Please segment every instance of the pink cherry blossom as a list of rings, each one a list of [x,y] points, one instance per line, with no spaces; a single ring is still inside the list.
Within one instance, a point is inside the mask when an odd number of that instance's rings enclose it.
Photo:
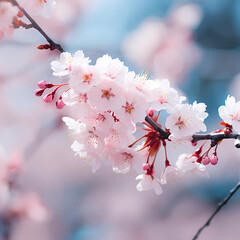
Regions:
[[[22,4],[26,9],[34,15],[37,16],[41,15],[42,16],[45,18],[49,18],[53,15],[55,6],[56,6],[56,1],[54,0],[32,0],[30,1],[26,0],[22,0],[23,3]]]
[[[113,166],[113,171],[117,173],[125,174],[129,172],[131,168],[133,168],[138,171],[141,169],[142,164],[144,160],[143,157],[143,155],[141,153],[129,148],[119,148],[121,149],[110,151],[109,154],[109,158],[112,162]]]
[[[14,199],[10,209],[14,214],[26,216],[34,220],[35,221],[39,221],[41,222],[46,220],[50,216],[49,211],[44,205],[41,200],[39,196],[34,193],[28,193],[22,196],[19,196]]]
[[[86,125],[89,130],[95,133],[103,138],[107,137],[109,134],[112,127],[114,123],[114,120],[112,116],[109,112],[100,113],[95,111],[96,110],[92,110],[87,116],[84,116],[82,120]]]
[[[12,34],[14,29],[13,26],[13,19],[17,14],[18,13],[17,8],[12,5],[11,3],[7,2],[0,2],[0,38],[1,40],[4,36],[4,34],[7,34],[10,38]]]
[[[124,94],[125,100],[121,107],[116,110],[115,112],[118,119],[125,125],[130,129],[135,132],[135,125],[138,122],[143,122],[145,118],[149,105],[145,98],[144,98],[140,95],[136,91],[126,91]]]
[[[96,86],[91,88],[88,92],[89,101],[91,105],[96,107],[99,111],[110,111],[114,112],[119,109],[121,108],[125,101],[124,97],[123,96],[123,91],[122,87],[118,85],[115,81],[111,81],[106,79],[104,79]]]
[[[206,126],[203,121],[206,118],[208,114],[205,113],[205,109],[202,104],[198,104],[194,103],[194,105],[186,104],[177,105],[172,111],[170,116],[167,118],[165,126],[169,129],[170,129],[171,134],[176,138],[188,137],[199,131],[206,131]]]
[[[110,131],[109,136],[104,139],[106,147],[113,147],[115,148],[126,147],[131,144],[134,140],[135,139],[133,135],[129,129],[124,126],[121,122],[117,122],[111,127]]]
[[[69,89],[69,90],[63,93],[62,95],[62,99],[65,105],[72,107],[69,109],[72,115],[76,118],[82,118],[83,116],[88,115],[89,111],[90,111],[91,107],[88,102],[88,97],[87,93],[76,93],[73,89]]]
[[[223,120],[226,123],[230,125],[232,125],[233,129],[237,132],[240,132],[240,101],[236,102],[235,98],[232,96],[228,96],[225,102],[225,106],[222,106],[218,108],[219,115]]]

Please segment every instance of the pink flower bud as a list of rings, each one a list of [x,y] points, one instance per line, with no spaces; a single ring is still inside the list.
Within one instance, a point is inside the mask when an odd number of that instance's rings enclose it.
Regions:
[[[60,99],[56,102],[56,107],[57,109],[61,109],[65,106],[64,102]]]
[[[208,165],[210,163],[211,159],[207,156],[203,158],[202,161],[203,166],[204,165]]]
[[[191,144],[194,148],[197,144],[197,141],[195,142],[191,142]]]
[[[46,89],[47,85],[47,82],[43,80],[38,82],[38,87],[42,89]]]
[[[23,17],[24,15],[22,11],[18,11],[17,17],[18,16],[19,17]]]
[[[152,108],[150,108],[147,113],[147,114],[149,117],[153,117],[155,110]]]
[[[44,90],[45,89],[36,89],[34,92],[36,96],[41,96],[43,94]]]
[[[146,171],[150,169],[150,165],[148,163],[144,163],[146,164],[143,164],[143,170]]]
[[[51,103],[53,101],[54,97],[52,93],[51,93],[47,95],[46,94],[43,98],[43,102],[44,101],[47,103]]]
[[[210,161],[211,159],[211,164],[214,165],[216,165],[218,162],[218,156],[217,158],[216,153],[212,153],[214,154],[212,155]]]

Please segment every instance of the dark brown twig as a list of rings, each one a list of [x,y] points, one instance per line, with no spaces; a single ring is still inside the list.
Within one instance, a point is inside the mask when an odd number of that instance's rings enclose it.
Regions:
[[[60,51],[61,53],[64,52],[64,51],[63,47],[59,44],[54,42],[43,30],[36,22],[26,11],[23,7],[20,6],[16,0],[11,0],[12,4],[18,7],[19,9],[31,23],[33,28],[34,28],[45,38],[52,48],[52,49],[56,49]]]
[[[214,146],[215,145],[220,141],[224,139],[239,139],[240,141],[240,134],[238,133],[231,133],[225,134],[224,132],[220,132],[218,133],[214,133],[200,134],[196,134],[192,135],[192,141],[193,143],[198,141],[205,140],[211,140],[211,142]],[[169,139],[167,138],[171,135],[170,134],[161,128],[157,123],[153,121],[150,117],[146,116],[145,119],[145,121],[149,123],[153,128],[161,134],[161,139]],[[240,144],[238,144],[234,145],[238,148],[240,148]]]
[[[199,236],[202,231],[208,226],[209,226],[212,220],[221,209],[223,206],[227,204],[227,203],[233,196],[238,190],[240,187],[240,182],[238,182],[236,186],[230,191],[228,196],[221,202],[218,204],[218,208],[215,211],[209,218],[205,224],[200,228],[192,240],[196,240]]]

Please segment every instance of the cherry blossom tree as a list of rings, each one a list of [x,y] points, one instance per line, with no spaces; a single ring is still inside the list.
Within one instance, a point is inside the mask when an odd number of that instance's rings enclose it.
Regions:
[[[224,104],[218,108],[222,128],[218,128],[210,133],[198,133],[207,131],[207,127],[204,122],[208,115],[206,111],[206,104],[195,101],[191,104],[186,102],[186,98],[176,89],[172,87],[168,79],[152,79],[146,72],[136,73],[132,71],[118,58],[114,59],[107,54],[97,59],[94,65],[81,49],[72,54],[65,51],[62,46],[51,39],[32,17],[41,15],[49,19],[53,13],[57,1],[28,1],[24,8],[15,0],[6,1],[2,0],[0,4],[0,39],[6,34],[10,37],[14,30],[21,27],[28,29],[33,27],[46,39],[47,43],[38,46],[38,50],[46,50],[57,51],[61,54],[53,61],[49,65],[54,76],[59,78],[59,83],[49,83],[45,80],[39,80],[35,95],[42,98],[43,102],[50,103],[55,102],[58,109],[68,108],[68,114],[61,118],[71,133],[70,136],[73,141],[71,148],[79,158],[85,160],[91,167],[93,173],[105,165],[111,166],[114,173],[125,174],[131,171],[135,173],[137,182],[136,189],[140,191],[154,190],[157,195],[162,194],[164,185],[183,177],[189,173],[209,177],[207,170],[207,164],[216,165],[221,157],[218,156],[218,150],[221,146],[221,142],[230,139],[234,140],[235,147],[240,149],[240,100],[236,100],[234,96],[228,96]],[[9,170],[18,168],[18,164],[11,162],[2,166],[3,176],[3,220],[7,215],[7,225],[9,220],[14,221],[20,214],[39,219],[46,218],[47,211],[35,194],[28,195],[16,203],[9,197],[12,183],[9,179]],[[176,160],[168,158],[168,150],[179,144],[191,145],[194,149],[189,153],[183,152]],[[209,225],[212,219],[240,187],[240,183],[221,204],[216,211],[194,237],[196,239],[202,230]],[[161,172],[156,166],[157,162],[164,166]],[[164,160],[159,157],[161,151],[165,155]],[[136,140],[136,133],[142,133],[141,137]],[[22,20],[23,16],[28,19],[29,24]],[[166,119],[160,118],[164,115]],[[8,235],[4,238],[8,240]]]

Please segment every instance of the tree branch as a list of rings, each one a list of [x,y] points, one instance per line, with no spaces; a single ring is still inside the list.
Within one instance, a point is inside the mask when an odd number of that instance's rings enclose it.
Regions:
[[[240,141],[240,134],[238,133],[229,133],[227,134],[223,132],[218,132],[220,133],[214,133],[200,134],[196,134],[192,135],[192,143],[202,140],[211,140],[211,142],[212,146],[216,145],[220,141],[224,139],[239,139]],[[145,121],[149,123],[153,128],[161,134],[161,139],[168,139],[168,138],[170,135],[170,133],[169,133],[164,130],[155,122],[148,116],[146,116],[145,119]],[[235,146],[238,148],[240,148],[240,143],[236,144]]]
[[[240,180],[237,185],[230,191],[228,196],[221,202],[218,204],[218,208],[215,211],[210,217],[207,221],[198,231],[192,240],[196,240],[199,236],[200,234],[204,229],[205,228],[210,225],[210,224],[212,220],[221,209],[223,206],[227,204],[227,203],[233,196],[238,190],[240,187]]]
[[[169,133],[164,130],[154,121],[148,116],[146,116],[145,119],[145,121],[149,123],[154,129],[160,133],[161,137],[161,139],[169,139],[167,138],[171,135]]]
[[[50,49],[56,49],[60,51],[61,53],[65,51],[64,50],[63,47],[59,44],[54,42],[44,31],[36,22],[26,11],[23,7],[20,6],[16,0],[11,0],[11,3],[19,8],[19,9],[31,23],[33,28],[34,28],[45,38],[52,48]]]

